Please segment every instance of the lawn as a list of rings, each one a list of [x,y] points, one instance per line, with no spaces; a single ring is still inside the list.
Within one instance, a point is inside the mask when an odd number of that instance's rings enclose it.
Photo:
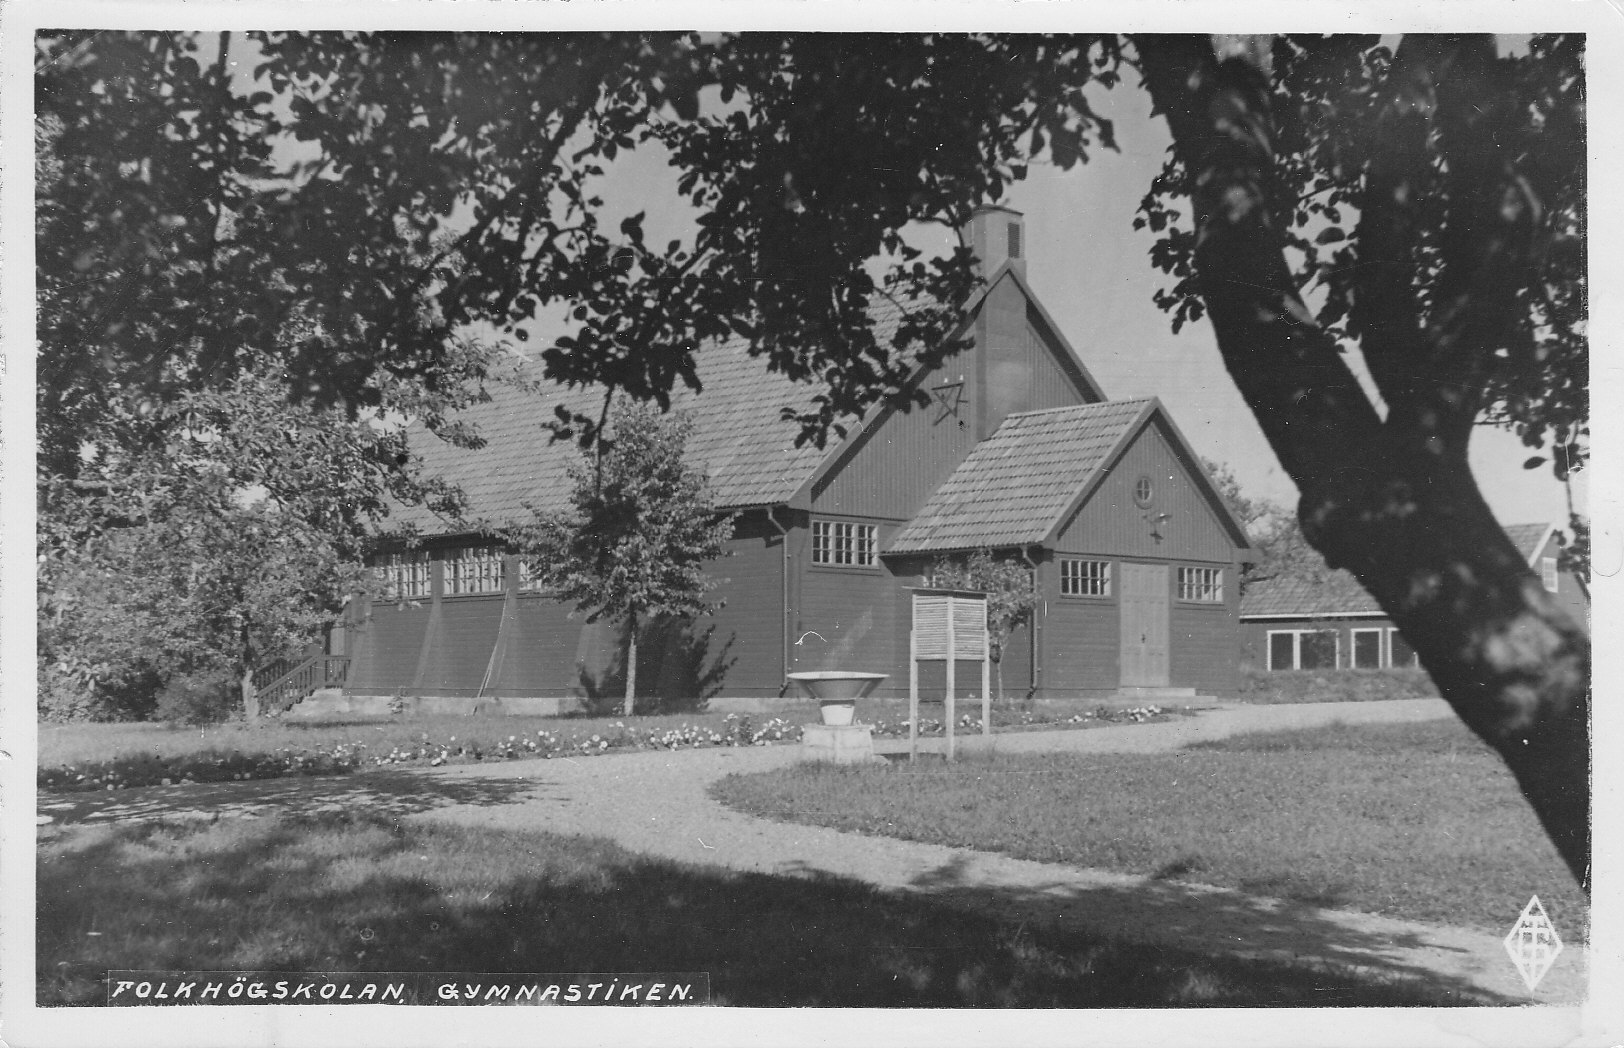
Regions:
[[[734,873],[638,856],[604,840],[390,822],[372,815],[221,821],[206,825],[144,824],[46,829],[38,850],[37,990],[42,1005],[104,1004],[106,970],[128,968],[254,971],[710,972],[715,1004],[745,1006],[953,1007],[1380,1006],[1484,1003],[1469,995],[1368,973],[1261,963],[1045,931],[953,910],[925,898],[894,895],[852,881]]]
[[[1588,924],[1588,906],[1498,759],[1457,721],[1252,734],[1164,755],[974,755],[952,766],[941,762],[861,766],[799,765],[779,771],[727,778],[716,785],[717,796],[732,807],[768,817],[1010,854],[1023,858],[1206,883],[1321,905],[1503,932],[1536,891],[1566,940],[1580,938]]]

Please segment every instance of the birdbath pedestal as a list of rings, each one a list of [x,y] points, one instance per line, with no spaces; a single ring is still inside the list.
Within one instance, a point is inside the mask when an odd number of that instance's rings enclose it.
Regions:
[[[822,723],[803,727],[802,748],[808,759],[847,763],[866,761],[874,758],[871,726],[854,724],[856,700],[867,695],[888,675],[855,671],[815,671],[788,674],[789,679],[795,681],[806,694],[819,702]]]

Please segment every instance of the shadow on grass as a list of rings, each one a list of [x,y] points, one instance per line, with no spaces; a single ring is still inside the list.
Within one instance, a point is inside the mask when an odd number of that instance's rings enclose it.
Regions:
[[[485,778],[426,775],[420,770],[378,769],[344,776],[301,776],[270,779],[131,788],[113,791],[39,794],[38,810],[59,823],[116,822],[134,820],[212,821],[222,817],[281,815],[309,815],[363,811],[393,818],[455,805],[494,806],[545,798],[545,786],[519,778]]]
[[[910,886],[933,902],[992,916],[1002,922],[1103,936],[1111,941],[1143,943],[1210,957],[1224,955],[1308,971],[1317,967],[1327,972],[1312,1003],[1316,1006],[1350,1006],[1360,1002],[1357,977],[1406,988],[1434,1004],[1525,1004],[1515,973],[1503,955],[1474,957],[1473,940],[1449,931],[1418,930],[1399,922],[1326,911],[1313,900],[1279,900],[1174,880],[1125,876],[1069,877],[1017,887],[994,884],[977,867],[980,856],[964,852],[910,879]],[[1540,1003],[1577,1002],[1583,995],[1583,963],[1576,952],[1539,993]],[[1478,981],[1468,976],[1480,961],[1504,966],[1478,972]],[[1483,974],[1504,993],[1484,988]]]
[[[1406,973],[1356,974],[1301,965],[1249,961],[1045,925],[1042,907],[1110,909],[1129,896],[1046,899],[1040,891],[989,895],[1007,904],[1007,917],[952,906],[960,875],[951,866],[932,871],[927,897],[888,892],[826,873],[778,875],[730,872],[637,856],[603,839],[394,823],[381,818],[328,815],[186,826],[155,824],[75,828],[50,838],[40,847],[37,956],[41,1005],[93,1005],[105,1001],[105,971],[118,968],[286,971],[708,971],[717,1004],[740,1006],[953,1007],[1108,1007],[1482,1004],[1495,999],[1397,977]],[[1199,917],[1168,902],[1159,908],[1176,936],[1180,921]]]

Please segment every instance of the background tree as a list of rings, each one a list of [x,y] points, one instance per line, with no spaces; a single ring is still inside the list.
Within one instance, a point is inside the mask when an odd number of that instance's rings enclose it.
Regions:
[[[723,557],[733,518],[717,513],[705,476],[684,462],[683,449],[691,424],[680,415],[665,416],[651,406],[630,403],[617,408],[606,436],[571,469],[571,512],[561,513],[533,511],[534,519],[509,535],[540,581],[560,599],[574,602],[590,623],[604,618],[624,625],[628,644],[624,713],[632,716],[635,705],[639,627],[655,616],[691,617],[709,613],[716,606],[704,597],[717,584],[704,573],[704,562]]]
[[[1324,561],[1303,536],[1295,512],[1267,499],[1254,498],[1245,494],[1238,479],[1228,465],[1203,458],[1203,465],[1226,503],[1241,521],[1257,554],[1257,560],[1244,564],[1239,577],[1240,590],[1243,595],[1251,586],[1282,576],[1316,580],[1325,574]]]
[[[57,691],[57,706],[124,716],[149,710],[152,694],[173,677],[216,674],[240,682],[244,712],[257,713],[251,676],[261,659],[291,654],[320,637],[365,578],[360,566],[392,503],[420,503],[452,516],[461,510],[460,492],[441,480],[424,476],[400,429],[313,404],[291,405],[282,400],[285,376],[270,372],[240,372],[222,388],[193,390],[162,406],[108,395],[101,420],[82,432],[74,476],[42,475],[38,517],[40,658]],[[410,402],[436,401],[417,392]]]
[[[996,673],[997,699],[1001,705],[1004,700],[1002,658],[1010,635],[1019,625],[1028,624],[1039,599],[1030,567],[1010,558],[995,556],[990,549],[980,549],[965,557],[945,557],[933,562],[930,571],[932,585],[987,592],[987,618]]]

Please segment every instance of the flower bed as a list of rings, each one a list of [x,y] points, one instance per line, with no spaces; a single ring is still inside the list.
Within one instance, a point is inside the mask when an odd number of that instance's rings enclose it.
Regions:
[[[1115,709],[1101,705],[1092,710],[1076,713],[1066,717],[1025,711],[993,710],[993,728],[995,732],[1032,730],[1060,730],[1116,724],[1145,723],[1155,720],[1165,720],[1176,712],[1153,706]],[[876,736],[906,737],[910,731],[907,719],[893,720],[881,717],[871,725]],[[956,732],[979,732],[983,729],[981,717],[966,713],[958,718]],[[943,722],[930,718],[920,717],[919,735],[942,735],[945,731]]]
[[[800,741],[801,728],[777,717],[755,727],[748,715],[728,714],[719,728],[682,724],[675,728],[636,729],[618,721],[596,733],[541,730],[512,734],[496,743],[460,741],[452,734],[440,742],[425,732],[415,744],[371,752],[364,742],[342,742],[319,748],[283,748],[264,753],[208,752],[171,755],[134,755],[110,760],[77,762],[39,769],[38,787],[58,791],[107,790],[144,786],[273,778],[300,775],[338,775],[369,767],[419,764],[431,766],[475,761],[597,756],[620,751],[751,746]]]

